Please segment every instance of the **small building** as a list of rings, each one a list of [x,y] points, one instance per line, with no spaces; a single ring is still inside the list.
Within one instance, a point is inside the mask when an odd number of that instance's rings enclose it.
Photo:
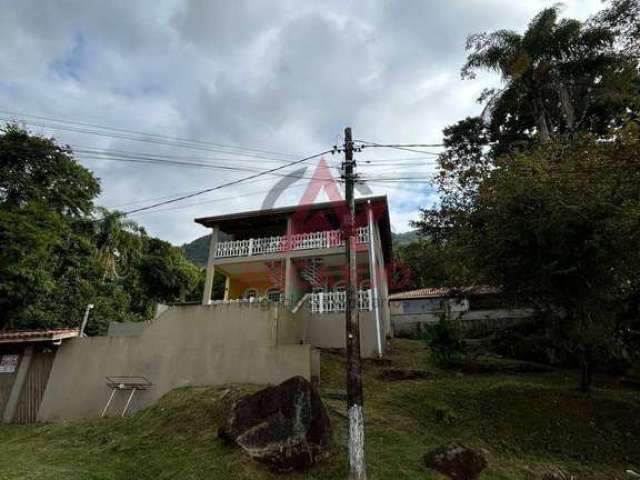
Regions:
[[[534,310],[530,308],[515,308],[507,303],[501,295],[501,289],[491,286],[469,286],[457,288],[442,287],[436,288],[426,288],[396,293],[389,296],[390,310],[394,333],[400,335],[413,335],[419,333],[422,325],[435,323],[445,316],[450,320],[457,322],[463,330],[470,331],[489,330],[515,324],[530,318],[534,315]]]
[[[28,423],[35,422],[41,402],[58,348],[64,340],[78,336],[78,329],[46,329],[39,330],[0,331],[0,416],[4,423]]]

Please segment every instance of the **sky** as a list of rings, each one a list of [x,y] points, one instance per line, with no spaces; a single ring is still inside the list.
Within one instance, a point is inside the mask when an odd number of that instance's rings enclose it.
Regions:
[[[35,133],[51,137],[74,148],[78,160],[100,178],[102,190],[98,205],[128,211],[215,186],[322,152],[343,141],[344,126],[351,126],[356,139],[385,144],[440,144],[444,127],[483,110],[476,100],[483,88],[499,85],[499,77],[486,73],[473,80],[461,80],[459,71],[465,60],[465,39],[470,34],[501,29],[523,30],[533,15],[556,0],[450,0],[288,1],[235,0],[75,1],[3,0],[0,19],[0,120],[18,121]],[[393,230],[407,231],[421,208],[437,203],[437,196],[429,182],[438,148],[423,148],[427,153],[369,147],[357,153],[357,171],[371,193],[388,195]],[[180,245],[207,233],[193,218],[261,208],[265,197],[282,176],[266,175],[257,179],[130,215],[151,234]],[[278,198],[276,206],[298,203],[320,157],[280,171],[284,174],[309,166]],[[602,8],[601,0],[572,0],[563,2],[563,16],[584,19]],[[322,156],[333,176],[339,177],[340,155]]]

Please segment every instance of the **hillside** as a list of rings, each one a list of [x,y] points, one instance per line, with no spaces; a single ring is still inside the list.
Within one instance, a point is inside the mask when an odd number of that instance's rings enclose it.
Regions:
[[[394,247],[403,246],[411,243],[419,239],[419,234],[418,230],[412,230],[407,232],[399,233],[392,233],[392,240]]]
[[[207,261],[210,238],[210,235],[206,235],[196,239],[191,242],[184,244],[180,247],[184,252],[187,258],[196,264],[205,265]],[[408,244],[418,239],[418,232],[415,230],[402,233],[392,233],[392,240],[395,247],[396,247]]]
[[[193,262],[200,265],[206,265],[208,257],[209,244],[211,236],[209,234],[196,239],[189,243],[184,244],[180,247],[184,252],[186,257]]]
[[[394,366],[428,368],[435,372],[432,379],[389,382],[378,378],[379,367],[372,361],[364,362],[365,409],[367,428],[367,457],[371,479],[437,479],[421,466],[421,456],[428,448],[454,440],[489,449],[491,466],[481,478],[485,480],[538,479],[553,467],[562,467],[583,480],[625,479],[624,469],[640,467],[640,418],[637,414],[640,403],[639,393],[610,387],[596,389],[591,399],[575,392],[576,372],[568,371],[540,374],[500,375],[463,375],[440,371],[429,365],[428,354],[419,341],[395,339],[392,344],[391,360]],[[236,449],[226,446],[215,437],[222,412],[231,399],[256,386],[236,387],[227,395],[224,388],[185,388],[172,391],[156,405],[126,418],[98,419],[61,425],[0,425],[0,479],[142,480],[183,479],[327,479],[346,478],[344,402],[324,398],[335,430],[331,458],[307,472],[276,475],[246,458]],[[323,352],[321,388],[342,388],[344,379],[343,356]]]

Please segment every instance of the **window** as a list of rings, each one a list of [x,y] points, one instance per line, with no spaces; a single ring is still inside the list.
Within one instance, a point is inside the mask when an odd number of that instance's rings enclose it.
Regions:
[[[282,294],[280,289],[275,287],[268,290],[266,295],[268,300],[274,302],[280,302],[282,298]]]
[[[247,299],[258,298],[258,293],[257,289],[253,288],[247,288],[244,293],[244,298]]]

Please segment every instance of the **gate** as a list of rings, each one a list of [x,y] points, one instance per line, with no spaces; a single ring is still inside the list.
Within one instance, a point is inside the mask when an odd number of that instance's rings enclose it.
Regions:
[[[55,352],[48,350],[42,350],[34,352],[24,385],[22,390],[13,421],[15,423],[32,423],[36,421],[39,408],[49,377],[55,356]]]

